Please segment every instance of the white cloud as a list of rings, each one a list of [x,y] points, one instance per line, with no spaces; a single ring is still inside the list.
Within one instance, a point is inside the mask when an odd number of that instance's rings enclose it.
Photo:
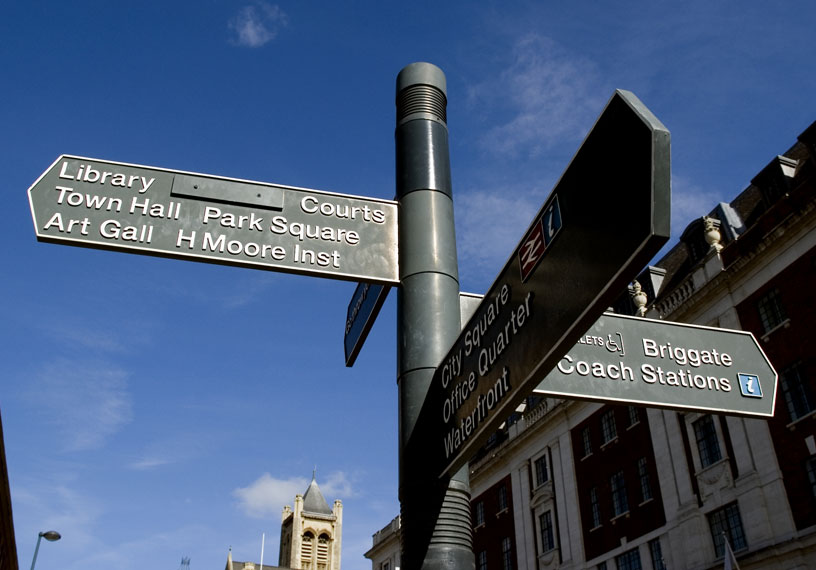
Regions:
[[[154,469],[172,463],[171,459],[158,457],[151,456],[147,457],[144,457],[128,464],[128,468],[135,470],[142,471]]]
[[[193,431],[182,431],[175,429],[170,432],[163,433],[161,437],[144,445],[144,449],[125,465],[129,469],[139,471],[146,471],[156,469],[168,465],[188,462],[204,456],[210,455],[225,438],[221,433],[213,433],[212,429],[204,431],[200,429]]]
[[[542,204],[542,198],[534,193],[524,193],[506,189],[502,191],[467,191],[467,197],[457,201],[456,210],[458,253],[460,260],[460,276],[465,284],[471,281],[470,276],[482,280],[484,275],[496,276]],[[468,291],[481,294],[486,291]]]
[[[679,238],[690,222],[707,214],[721,201],[725,200],[719,193],[704,189],[682,176],[672,175],[672,191],[671,232],[673,240]]]
[[[45,366],[37,376],[28,395],[50,424],[54,425],[54,435],[62,441],[62,448],[66,451],[78,451],[102,447],[118,430],[133,419],[131,397],[127,387],[127,373],[116,365],[102,361],[74,361],[67,359],[59,359]]]
[[[280,28],[286,26],[288,21],[285,13],[276,5],[272,5],[266,2],[258,1],[253,4],[245,6],[229,21],[229,28],[236,36],[233,41],[238,45],[255,48],[265,45],[276,37]]]
[[[311,481],[302,477],[294,477],[286,479],[273,478],[269,473],[265,473],[246,487],[237,488],[232,493],[238,500],[238,506],[247,515],[254,518],[260,518],[272,515],[279,515],[285,505],[292,505],[296,494],[303,494]],[[345,474],[341,472],[336,472],[329,475],[323,483],[318,482],[321,492],[329,503],[337,499],[342,499],[355,495],[352,485]]]
[[[603,88],[594,62],[566,51],[549,38],[536,34],[528,34],[517,41],[512,51],[513,58],[501,73],[485,82],[471,87],[469,94],[472,101],[479,101],[480,106],[494,106],[505,111],[505,117],[489,129],[481,144],[492,152],[513,156],[523,153],[536,156],[564,140],[580,140],[585,134],[607,97]]]

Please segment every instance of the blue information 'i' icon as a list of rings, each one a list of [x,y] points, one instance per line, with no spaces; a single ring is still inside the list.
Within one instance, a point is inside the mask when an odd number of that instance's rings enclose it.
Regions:
[[[762,391],[759,378],[757,375],[751,374],[739,373],[738,376],[741,394],[746,397],[762,398]]]

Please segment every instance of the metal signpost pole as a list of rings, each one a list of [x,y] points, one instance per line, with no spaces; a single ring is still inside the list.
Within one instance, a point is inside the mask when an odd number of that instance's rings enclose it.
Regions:
[[[399,488],[402,522],[402,566],[405,570],[432,569],[473,569],[474,563],[470,517],[470,492],[466,465],[451,478],[440,478],[423,456],[429,442],[415,427],[436,368],[460,331],[458,268],[456,251],[446,118],[446,79],[441,69],[427,63],[414,63],[404,68],[397,77],[396,162],[396,183],[399,206],[399,254],[400,288],[398,292],[398,368],[400,445]]]

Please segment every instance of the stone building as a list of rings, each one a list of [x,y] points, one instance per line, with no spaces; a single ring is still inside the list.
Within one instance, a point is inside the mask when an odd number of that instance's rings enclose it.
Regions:
[[[329,507],[313,475],[312,480],[304,494],[295,496],[294,509],[288,505],[284,507],[282,515],[278,567],[296,570],[340,570],[342,538],[342,502],[335,499],[333,509]],[[272,570],[276,567],[248,562],[233,561],[231,550],[228,557],[226,570]]]
[[[560,569],[722,569],[731,551],[741,570],[765,568],[798,569],[816,568],[816,330],[812,324],[816,319],[816,122],[808,127],[789,150],[771,160],[731,202],[717,204],[688,225],[677,244],[653,267],[646,268],[638,278],[638,288],[644,295],[624,294],[615,305],[616,312],[678,322],[751,331],[779,374],[775,413],[771,420],[546,398],[531,396],[470,463],[472,520],[476,570]],[[375,562],[390,559],[377,544],[370,552],[374,570],[385,570]],[[389,536],[379,536],[379,544],[389,544]],[[385,529],[381,533],[398,535],[398,529]]]
[[[401,557],[400,542],[401,538],[400,527],[400,517],[397,516],[385,527],[381,529],[373,535],[372,542],[372,548],[365,553],[365,557],[371,560],[373,570],[399,570],[401,563]]]
[[[342,502],[336,499],[332,508],[328,507],[314,477],[304,495],[295,495],[294,511],[288,506],[284,507],[282,515],[279,566],[302,570],[340,570],[342,527]]]

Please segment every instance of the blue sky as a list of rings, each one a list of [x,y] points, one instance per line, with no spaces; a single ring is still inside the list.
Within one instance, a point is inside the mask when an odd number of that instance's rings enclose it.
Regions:
[[[743,189],[754,175],[814,120],[816,44],[812,40],[816,10],[811,2],[656,2],[319,2],[205,0],[198,2],[31,1],[6,3],[0,23],[0,145],[3,320],[0,329],[0,399],[21,567],[29,565],[38,531],[54,528],[64,535],[60,542],[41,546],[37,567],[71,570],[108,563],[122,570],[144,567],[177,568],[182,557],[190,557],[192,569],[222,568],[230,545],[237,560],[260,559],[261,535],[266,534],[265,562],[276,563],[281,508],[307,487],[315,465],[324,496],[344,502],[343,569],[370,568],[362,555],[371,545],[371,535],[397,515],[397,391],[395,379],[395,294],[391,294],[354,368],[343,366],[342,334],[352,283],[36,243],[25,191],[61,153],[388,199],[394,196],[394,88],[397,72],[412,61],[431,61],[447,73],[452,170],[462,291],[486,291],[616,87],[633,91],[672,132],[673,232]]]

